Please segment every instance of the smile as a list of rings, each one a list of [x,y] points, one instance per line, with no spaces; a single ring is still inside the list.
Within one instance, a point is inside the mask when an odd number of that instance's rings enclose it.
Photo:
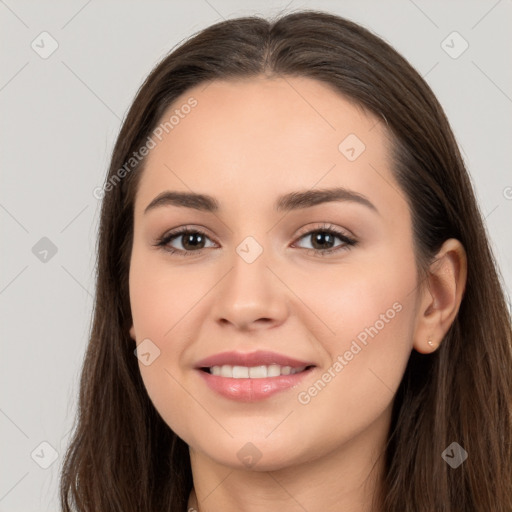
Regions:
[[[224,365],[211,368],[220,375],[211,373],[209,368],[195,369],[209,389],[221,396],[230,400],[245,402],[254,402],[266,399],[280,392],[293,389],[314,370],[314,366],[295,368],[288,366],[282,367],[278,365],[248,367]],[[249,371],[259,373],[259,376],[250,376]],[[271,375],[280,371],[278,375]]]
[[[245,366],[219,365],[208,368],[204,368],[203,370],[207,371],[213,375],[230,378],[240,379],[242,378],[259,379],[271,377],[277,377],[283,375],[288,375],[302,372],[308,367],[304,366],[295,368],[288,366],[274,365],[264,365],[249,367]]]

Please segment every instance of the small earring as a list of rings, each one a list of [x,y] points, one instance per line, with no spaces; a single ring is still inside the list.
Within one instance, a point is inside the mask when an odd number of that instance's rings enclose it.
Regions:
[[[427,342],[433,349],[434,347],[434,345],[430,336]]]

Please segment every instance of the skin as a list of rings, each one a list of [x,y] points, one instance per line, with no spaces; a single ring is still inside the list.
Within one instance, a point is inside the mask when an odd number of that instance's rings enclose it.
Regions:
[[[133,324],[129,334],[138,344],[148,337],[160,350],[160,356],[147,366],[139,362],[141,374],[151,400],[166,423],[189,445],[194,485],[188,505],[200,511],[371,511],[371,498],[382,479],[382,454],[390,423],[391,407],[412,349],[426,354],[436,349],[458,312],[466,278],[466,255],[460,243],[452,238],[443,245],[427,281],[419,282],[414,258],[410,210],[391,172],[385,124],[320,82],[307,78],[255,78],[232,81],[218,81],[188,90],[168,109],[165,119],[192,95],[199,104],[150,151],[136,196],[134,214],[134,236],[129,279]],[[224,398],[208,388],[193,367],[198,360],[225,350],[251,352],[260,348],[315,362],[316,368],[297,388],[283,391],[257,403],[242,403]],[[354,202],[331,202],[285,213],[273,211],[273,202],[281,193],[342,186],[368,197],[379,213]],[[357,335],[373,324],[397,302],[402,307],[350,362],[307,404],[298,403],[298,394],[312,386],[350,347]],[[208,237],[200,254],[183,257],[153,246],[159,237],[186,224],[202,230]],[[164,190],[205,193],[216,197],[222,207],[215,214],[169,205],[143,213],[147,205]],[[359,241],[357,245],[326,256],[313,255],[314,238],[304,233],[321,228],[326,222]],[[350,162],[337,147],[352,132],[367,146],[357,159]],[[248,235],[253,236],[264,252],[250,265],[235,250]],[[236,455],[250,441],[262,456],[251,469]],[[168,243],[176,249],[190,248],[182,236]],[[329,247],[345,245],[336,237]]]

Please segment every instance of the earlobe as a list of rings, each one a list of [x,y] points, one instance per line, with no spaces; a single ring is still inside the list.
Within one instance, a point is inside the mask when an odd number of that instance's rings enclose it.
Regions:
[[[422,288],[421,304],[419,308],[413,347],[420,353],[430,353],[437,349],[455,319],[460,307],[466,285],[467,271],[467,264],[466,251],[460,242],[455,239],[449,239],[443,244],[429,270],[427,281]]]
[[[130,328],[129,333],[131,338],[135,341],[136,341],[136,338],[133,323],[132,326]]]

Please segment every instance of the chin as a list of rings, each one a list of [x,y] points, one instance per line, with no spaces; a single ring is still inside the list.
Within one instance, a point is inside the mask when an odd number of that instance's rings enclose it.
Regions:
[[[260,439],[253,435],[248,435],[243,442],[240,437],[226,439],[223,443],[215,441],[216,450],[212,451],[210,446],[194,451],[201,452],[216,463],[234,470],[243,470],[260,472],[267,471],[275,471],[306,462],[315,458],[314,454],[304,451],[304,443],[296,442],[290,439],[288,443],[283,443],[280,438],[271,439],[264,436]]]

